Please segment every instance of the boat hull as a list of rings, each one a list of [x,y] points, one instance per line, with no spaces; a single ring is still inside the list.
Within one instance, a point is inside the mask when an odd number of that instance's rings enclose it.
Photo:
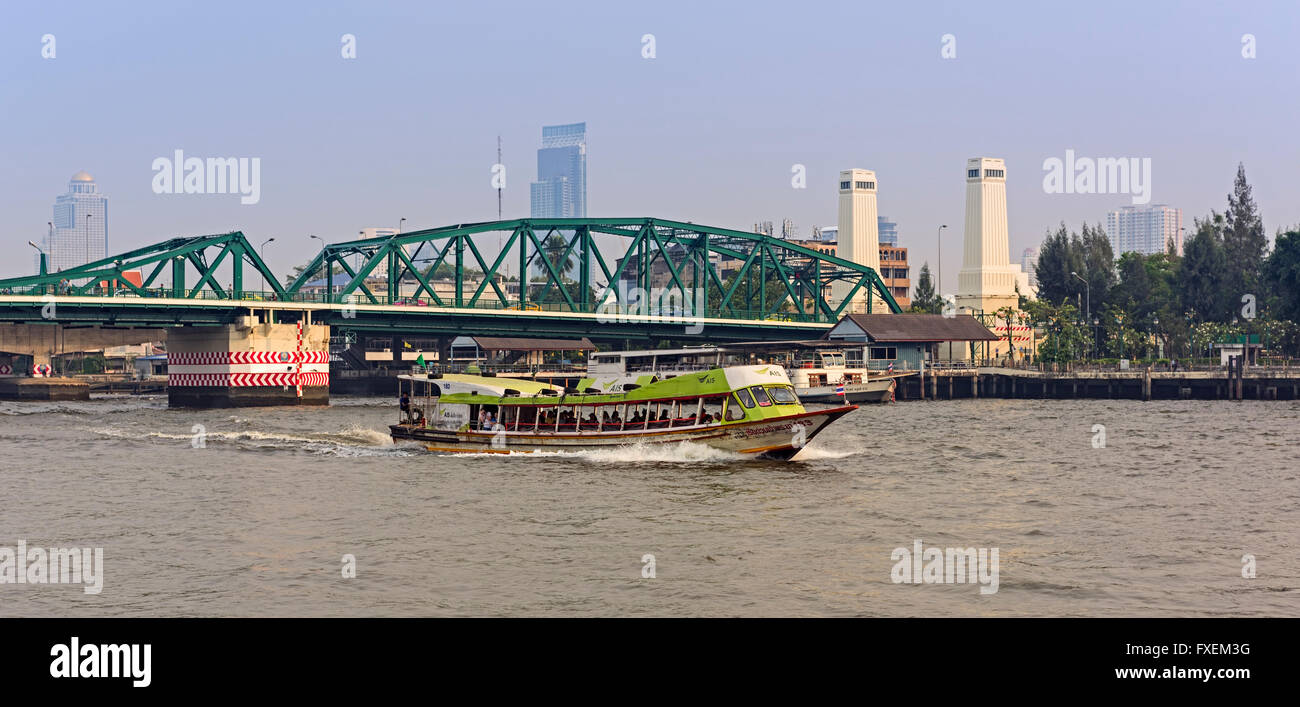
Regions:
[[[844,403],[879,403],[892,401],[895,387],[894,378],[883,378],[861,383],[844,384],[845,391],[843,396],[836,392],[836,386],[831,385],[808,388],[795,388],[801,402],[829,404]]]
[[[482,432],[467,430],[445,431],[408,425],[392,425],[389,430],[395,442],[411,441],[423,444],[428,451],[444,453],[522,453],[548,451],[571,451],[575,452],[605,450],[627,445],[695,443],[738,454],[771,459],[790,459],[833,421],[857,408],[856,404],[762,420],[664,429],[577,432],[488,431]]]

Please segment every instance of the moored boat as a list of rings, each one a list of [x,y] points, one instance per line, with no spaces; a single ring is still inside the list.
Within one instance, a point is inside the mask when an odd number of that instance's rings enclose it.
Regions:
[[[738,454],[788,460],[832,422],[858,407],[854,404],[812,411],[804,409],[783,367],[768,364],[711,368],[660,379],[657,374],[600,381],[584,379],[578,388],[558,390],[536,381],[470,376],[411,375],[398,377],[409,390],[401,423],[389,426],[394,441],[417,441],[431,451],[453,453],[497,453],[547,451],[586,451],[638,444],[695,443]]]

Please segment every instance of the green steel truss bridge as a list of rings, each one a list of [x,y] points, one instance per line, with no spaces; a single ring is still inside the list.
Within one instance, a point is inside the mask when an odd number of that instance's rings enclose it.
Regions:
[[[172,239],[58,272],[0,280],[0,322],[55,322],[73,326],[168,326],[228,323],[257,310],[294,321],[308,311],[313,321],[362,332],[555,336],[582,335],[610,338],[701,340],[783,339],[818,335],[836,322],[855,293],[868,292],[867,302],[899,312],[897,303],[874,269],[780,239],[760,234],[652,218],[524,219],[456,225],[325,245],[295,279],[277,278],[242,232]],[[850,291],[842,303],[828,300],[834,282]],[[139,285],[128,278],[127,271],[139,271]]]

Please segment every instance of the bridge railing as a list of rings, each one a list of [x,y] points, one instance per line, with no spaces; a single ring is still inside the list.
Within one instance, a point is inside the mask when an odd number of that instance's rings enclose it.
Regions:
[[[201,301],[211,301],[272,304],[279,302],[325,304],[386,305],[413,308],[445,308],[490,311],[526,311],[548,313],[572,313],[573,309],[565,302],[527,302],[521,305],[517,302],[503,303],[496,299],[481,299],[475,303],[463,302],[460,306],[454,305],[454,294],[444,297],[441,304],[428,297],[401,296],[390,299],[386,292],[373,292],[374,301],[363,293],[348,295],[344,301],[323,292],[277,293],[273,291],[245,290],[233,294],[227,289],[224,296],[215,291],[203,290],[179,298]],[[816,321],[812,314],[792,312],[763,312],[758,310],[728,309],[721,313],[711,311],[696,313],[680,307],[645,307],[586,304],[578,304],[579,311],[591,314],[603,314],[615,322],[636,321],[642,316],[656,317],[668,320],[699,318],[716,318],[761,321],[806,322]],[[0,295],[45,295],[94,297],[114,299],[178,298],[170,287],[145,288],[139,291],[126,288],[93,288],[75,295],[67,288],[46,286],[0,290]]]

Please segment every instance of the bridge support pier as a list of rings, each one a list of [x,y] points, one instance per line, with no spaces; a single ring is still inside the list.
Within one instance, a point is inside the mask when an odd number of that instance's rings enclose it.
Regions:
[[[288,324],[258,323],[255,317],[245,317],[239,324],[210,327],[187,327],[174,329],[168,332],[168,407],[211,408],[329,404],[329,327],[301,322]]]

